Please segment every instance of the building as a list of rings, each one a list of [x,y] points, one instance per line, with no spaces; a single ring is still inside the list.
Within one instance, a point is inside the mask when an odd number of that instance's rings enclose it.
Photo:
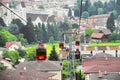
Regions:
[[[62,67],[60,62],[56,61],[50,61],[47,60],[43,61],[33,61],[20,63],[17,68],[17,70],[23,70],[25,67],[27,71],[28,70],[29,72],[29,70],[33,70],[37,72],[44,72],[56,74],[51,78],[54,80],[62,80]]]
[[[38,72],[34,70],[24,70],[26,69],[22,70],[11,70],[7,69],[7,70],[0,72],[0,80],[53,80],[52,77],[52,76],[56,75],[54,73],[40,72]]]
[[[21,42],[6,42],[6,48],[11,51],[22,47],[22,46]]]
[[[119,74],[120,76],[120,58],[113,57],[112,55],[104,53],[99,53],[85,60],[84,61],[83,63],[84,71],[86,75],[86,80],[102,80],[100,79],[105,80],[119,80],[120,78]]]

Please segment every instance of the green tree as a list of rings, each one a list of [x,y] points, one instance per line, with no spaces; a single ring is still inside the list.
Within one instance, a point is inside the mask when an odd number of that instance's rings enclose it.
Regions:
[[[97,10],[95,6],[91,6],[88,8],[88,12],[90,16],[93,15],[97,14]]]
[[[22,33],[23,33],[24,27],[25,27],[23,23],[22,23],[20,19],[13,19],[11,23],[12,24],[16,24],[19,28],[19,32]]]
[[[76,28],[80,27],[79,26],[77,23],[73,23],[72,26],[73,29]]]
[[[82,18],[86,18],[85,19],[89,17],[89,13],[86,11],[85,10],[82,14]]]
[[[21,33],[21,34],[16,35],[17,39],[17,41],[19,41],[23,44],[21,45],[25,45],[29,43],[27,41],[24,37],[24,34]]]
[[[72,16],[72,12],[71,8],[69,8],[68,15],[68,17],[71,17]]]
[[[114,16],[115,19],[117,19],[118,15],[117,11],[115,10],[112,11],[112,12]]]
[[[91,28],[86,28],[85,30],[85,34],[89,36],[90,37],[93,32],[96,32],[96,30]]]
[[[44,23],[42,23],[43,36],[43,41],[44,43],[48,42],[48,37],[47,30]]]
[[[93,4],[97,9],[99,8],[103,8],[103,4],[100,0],[96,2]]]
[[[107,21],[107,26],[106,27],[111,30],[112,33],[115,29],[115,26],[114,17],[113,13],[111,13]]]
[[[55,46],[53,46],[53,48],[50,54],[49,59],[49,60],[58,61],[59,59],[57,53],[55,49]]]
[[[99,8],[97,9],[98,11],[98,15],[103,14],[103,8]]]
[[[38,9],[39,8],[40,9],[44,9],[44,5],[39,5]]]
[[[3,19],[0,17],[0,26],[5,27],[6,27],[6,25]]]
[[[34,46],[26,48],[25,52],[26,51],[25,59],[28,61],[32,61],[36,60],[36,46]]]
[[[111,11],[113,11],[115,8],[116,7],[115,0],[110,0],[108,4],[108,9],[107,7],[109,13],[110,10]]]
[[[19,52],[19,56],[22,58],[26,55],[26,51],[24,49],[20,48],[19,49],[15,49]]]
[[[8,26],[8,31],[13,34],[16,35],[19,33],[19,27],[15,24],[10,24],[9,28]]]
[[[76,73],[76,80],[85,80],[85,76],[83,71],[81,70],[77,70]]]
[[[0,71],[3,71],[7,69],[6,65],[5,67],[4,64],[0,63]]]
[[[16,51],[10,51],[7,50],[3,51],[3,52],[2,56],[6,58],[10,58],[11,60],[14,64],[18,64],[18,60],[20,59],[19,52],[15,50]]]
[[[0,30],[0,46],[3,47],[4,47],[6,42],[12,41],[16,41],[17,39],[15,36],[8,31],[4,29]]]
[[[49,39],[49,42],[53,44],[55,41],[53,36],[52,35]]]
[[[24,35],[25,38],[27,39],[28,43],[34,43],[36,41],[34,29],[34,26],[31,20],[31,18],[26,19],[28,20],[27,24],[22,31]]]
[[[119,16],[120,14],[120,0],[117,0],[116,5],[116,9]]]

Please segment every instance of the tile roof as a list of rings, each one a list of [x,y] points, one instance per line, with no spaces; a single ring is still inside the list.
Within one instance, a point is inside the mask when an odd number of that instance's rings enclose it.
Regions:
[[[32,13],[27,13],[27,18],[31,18],[32,21],[34,21],[39,17],[40,18],[42,22],[46,22],[48,17],[48,14],[44,14]]]
[[[26,67],[26,69],[31,70],[32,69],[42,71],[61,71],[62,69],[62,65],[61,67],[60,62],[56,61],[50,61],[46,60],[44,61],[33,61],[20,63],[17,68],[19,70],[23,70],[24,67]]]
[[[0,80],[50,80],[48,79],[56,74],[53,74],[45,72],[40,72],[33,70],[5,70],[7,71],[0,72]],[[12,74],[11,75],[11,73],[12,73]]]
[[[99,72],[100,69],[100,71],[115,72],[120,72],[120,58],[116,58],[109,54],[103,53],[99,53],[86,60],[84,60],[83,66],[84,64],[84,69],[85,73],[92,73]]]
[[[105,35],[110,35],[111,33],[112,32],[108,29],[104,29],[99,32],[101,32]]]
[[[104,34],[102,33],[92,33],[91,37],[94,38],[101,39],[102,38]]]
[[[22,42],[6,42],[6,48],[8,48],[14,44],[20,47],[22,46],[21,43]]]

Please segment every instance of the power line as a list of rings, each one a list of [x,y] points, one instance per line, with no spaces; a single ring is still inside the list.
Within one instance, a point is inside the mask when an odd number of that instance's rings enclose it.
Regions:
[[[25,22],[27,23],[27,21],[17,14],[9,8],[6,6],[1,2],[0,1],[0,6],[3,6],[4,7],[10,11],[15,15]]]

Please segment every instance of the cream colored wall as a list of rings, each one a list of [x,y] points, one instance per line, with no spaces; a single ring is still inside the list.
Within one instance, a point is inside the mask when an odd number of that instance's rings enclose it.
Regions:
[[[49,73],[52,73],[57,74],[51,78],[57,80],[62,80],[62,71],[49,71]]]

